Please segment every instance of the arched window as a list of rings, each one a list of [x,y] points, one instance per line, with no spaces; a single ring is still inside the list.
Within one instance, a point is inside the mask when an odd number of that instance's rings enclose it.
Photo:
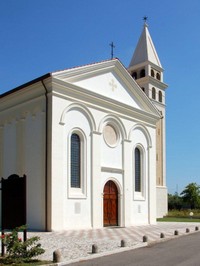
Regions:
[[[81,140],[78,134],[74,133],[71,136],[71,187],[74,188],[81,188]]]
[[[157,79],[160,80],[160,73],[157,73],[156,76]]]
[[[155,74],[153,69],[151,69],[151,76],[154,77],[155,77]]]
[[[159,102],[162,102],[162,93],[163,92],[159,91]]]
[[[139,148],[135,148],[135,191],[137,192],[141,192],[141,154]]]
[[[154,87],[152,87],[152,99],[154,99],[155,101],[156,97],[156,91]]]
[[[133,72],[132,75],[133,78],[136,79],[137,79],[137,72]]]
[[[145,69],[142,69],[140,72],[140,78],[145,77]]]

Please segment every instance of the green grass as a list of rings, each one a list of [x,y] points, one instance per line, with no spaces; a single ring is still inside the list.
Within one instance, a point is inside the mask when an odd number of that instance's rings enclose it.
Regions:
[[[168,214],[162,218],[158,218],[157,221],[162,222],[200,222],[200,210],[198,209],[191,210],[189,209],[185,209],[180,211],[178,210],[172,210],[168,211]],[[192,219],[190,216],[191,211],[193,214]]]
[[[162,222],[199,222],[200,224],[200,219],[196,218],[192,218],[191,220],[191,218],[179,217],[166,217],[162,218],[158,218],[157,221]]]
[[[51,261],[46,261],[32,260],[28,262],[16,263],[7,263],[4,257],[3,259],[1,256],[0,261],[0,266],[5,266],[3,265],[8,266],[38,266],[42,265],[49,264],[53,265],[53,262]]]
[[[173,217],[180,217],[189,218],[190,214],[190,212],[193,212],[193,218],[200,218],[200,210],[198,209],[191,210],[189,209],[185,209],[183,210],[172,210],[168,211],[168,215],[166,216]]]

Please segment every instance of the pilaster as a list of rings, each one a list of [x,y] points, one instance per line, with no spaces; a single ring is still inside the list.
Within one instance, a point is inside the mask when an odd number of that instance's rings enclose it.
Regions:
[[[92,138],[92,152],[91,156],[92,160],[92,166],[91,191],[91,223],[93,228],[97,228],[102,227],[103,223],[102,203],[101,190],[101,139],[101,133],[93,131],[91,136]]]
[[[24,156],[25,149],[24,145],[25,137],[25,128],[24,124],[25,118],[22,118],[18,120],[16,124],[16,159],[16,164],[17,173],[22,176],[24,173],[25,175],[25,154]]]
[[[149,224],[155,224],[156,222],[156,210],[157,206],[156,201],[156,164],[155,166],[156,151],[154,148],[150,147],[148,147],[147,152],[147,158],[148,162],[147,164],[148,170],[148,174],[147,178],[148,182],[148,216]]]
[[[3,125],[0,125],[0,178],[3,177],[3,159],[4,147],[4,143],[3,145],[4,141],[4,136],[3,132],[4,134],[4,129]]]
[[[123,184],[124,188],[123,191],[123,195],[124,201],[123,199],[124,205],[124,216],[123,214],[124,219],[122,221],[122,225],[126,227],[131,225],[131,209],[133,197],[132,192],[132,188],[133,184],[132,179],[133,176],[131,170],[132,161],[131,160],[132,156],[131,155],[131,141],[127,140],[124,140],[123,143],[123,165],[124,173]]]

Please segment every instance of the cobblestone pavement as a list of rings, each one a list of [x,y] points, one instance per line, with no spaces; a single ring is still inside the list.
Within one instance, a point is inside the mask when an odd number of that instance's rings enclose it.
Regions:
[[[164,233],[166,239],[174,238],[174,231],[178,229],[179,236],[187,234],[185,229],[189,229],[190,233],[197,232],[195,227],[198,227],[200,230],[200,223],[176,223],[172,222],[168,223],[164,222],[159,222],[155,225],[133,226],[124,228],[116,227],[110,227],[98,229],[78,230],[70,230],[58,232],[28,232],[28,237],[36,235],[40,237],[40,242],[45,250],[44,254],[40,256],[40,259],[51,260],[53,259],[53,252],[58,249],[60,249],[62,254],[63,260],[64,262],[69,263],[75,260],[93,257],[92,250],[92,245],[95,244],[98,246],[98,256],[103,255],[110,253],[119,252],[124,249],[120,247],[121,245],[121,240],[125,240],[128,248],[136,248],[144,245],[143,241],[143,237],[145,234],[148,238],[148,243],[156,241],[162,241],[159,234]]]

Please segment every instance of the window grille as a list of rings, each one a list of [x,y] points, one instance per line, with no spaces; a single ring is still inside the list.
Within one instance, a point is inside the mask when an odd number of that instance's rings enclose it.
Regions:
[[[80,188],[81,186],[81,142],[80,138],[77,134],[73,133],[71,137],[71,187],[74,188]]]
[[[140,151],[137,147],[135,150],[135,191],[137,192],[141,192],[141,160]]]

